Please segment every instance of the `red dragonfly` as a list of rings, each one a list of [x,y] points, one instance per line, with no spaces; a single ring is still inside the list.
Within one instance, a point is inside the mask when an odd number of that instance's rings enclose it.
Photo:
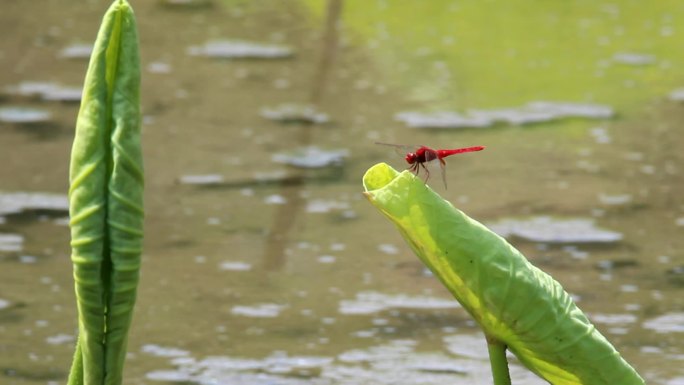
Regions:
[[[437,159],[439,164],[443,181],[446,189],[446,176],[445,171],[446,161],[443,159],[452,155],[463,153],[479,151],[483,150],[485,146],[477,146],[453,149],[435,149],[425,146],[421,146],[415,147],[378,142],[376,144],[392,146],[399,150],[406,152],[405,159],[409,165],[408,169],[418,176],[421,168],[425,171],[425,184],[429,178],[430,172],[426,164]]]

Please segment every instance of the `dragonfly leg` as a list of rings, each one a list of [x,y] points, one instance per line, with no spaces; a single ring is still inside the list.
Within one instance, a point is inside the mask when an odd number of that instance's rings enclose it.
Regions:
[[[419,163],[425,171],[426,176],[425,177],[424,182],[426,185],[428,178],[429,180],[430,174],[429,169],[426,167],[424,163]]]

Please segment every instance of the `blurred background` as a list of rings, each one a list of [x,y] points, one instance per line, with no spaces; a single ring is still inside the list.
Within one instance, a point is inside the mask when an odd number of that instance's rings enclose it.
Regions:
[[[559,280],[601,331],[650,384],[684,385],[684,236],[684,30],[684,3],[674,0],[643,3],[635,0],[592,1],[466,0],[399,1],[324,0],[129,0],[136,13],[141,43],[143,132],[146,178],[146,233],[142,274],[125,375],[127,384],[364,384],[491,383],[485,341],[471,319],[412,253],[394,228],[363,198],[361,180],[366,169],[380,161],[401,169],[407,166],[391,147],[374,145],[374,141],[445,148],[485,145],[486,151],[450,157],[447,171],[448,190],[436,176],[427,183],[464,212],[505,236],[536,265]],[[90,47],[109,1],[4,1],[0,13],[0,147],[0,384],[65,384],[77,330],[67,222],[68,161]],[[513,383],[545,383],[513,363]]]

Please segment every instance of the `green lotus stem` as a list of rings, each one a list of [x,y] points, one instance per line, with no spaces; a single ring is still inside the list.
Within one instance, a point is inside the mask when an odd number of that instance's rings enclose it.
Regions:
[[[143,230],[143,177],[140,138],[140,109],[139,105],[140,71],[137,29],[133,12],[126,0],[115,0],[104,16],[91,57],[85,80],[82,98],[71,155],[69,192],[72,259],[79,316],[79,336],[68,384],[97,384],[116,385],[121,384],[128,332],[130,327],[138,283]]]
[[[493,338],[487,337],[487,344],[491,367],[494,385],[511,385],[510,375],[506,353],[506,345]]]
[[[557,281],[529,263],[522,254],[502,238],[455,208],[429,188],[423,181],[407,171],[400,173],[382,162],[369,169],[363,179],[366,198],[393,223],[417,255],[433,272],[479,324],[488,337],[503,344],[529,369],[552,384],[575,385],[631,385],[644,384],[643,380],[604,337],[600,334]]]

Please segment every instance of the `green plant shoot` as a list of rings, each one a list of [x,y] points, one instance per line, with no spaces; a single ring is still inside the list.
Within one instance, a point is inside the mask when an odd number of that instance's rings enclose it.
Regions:
[[[490,343],[497,342],[503,344],[529,369],[553,385],[644,385],[643,380],[589,321],[557,281],[529,263],[525,257],[505,240],[454,207],[408,171],[400,173],[382,162],[369,169],[363,179],[365,194],[371,203],[393,222],[419,258],[427,265],[482,328]],[[495,373],[494,378],[506,378],[500,373]]]
[[[137,29],[133,12],[126,0],[115,0],[104,17],[93,50],[85,79],[82,98],[71,155],[69,192],[72,258],[79,318],[79,336],[68,384],[96,384],[121,385],[127,338],[133,313],[139,274],[143,229],[143,176],[140,140],[140,109],[139,105],[140,71]]]

